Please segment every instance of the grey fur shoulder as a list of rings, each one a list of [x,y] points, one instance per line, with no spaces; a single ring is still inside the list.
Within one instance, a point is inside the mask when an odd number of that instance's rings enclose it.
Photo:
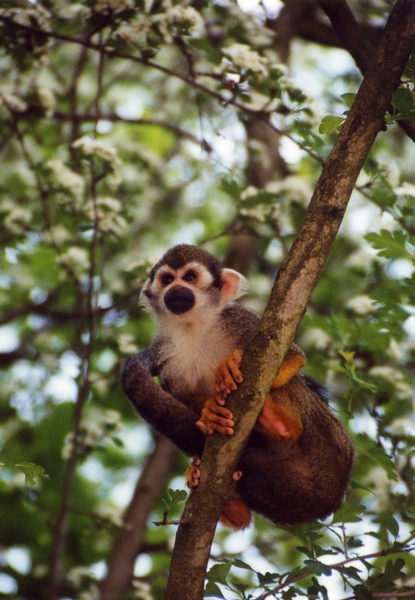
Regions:
[[[235,339],[237,346],[243,349],[247,346],[250,339],[255,332],[260,320],[259,316],[247,309],[237,304],[233,304],[226,307],[221,314],[221,321],[226,332]]]

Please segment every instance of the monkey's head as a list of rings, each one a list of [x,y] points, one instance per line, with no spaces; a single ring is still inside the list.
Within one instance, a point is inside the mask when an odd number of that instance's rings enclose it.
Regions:
[[[206,251],[195,246],[182,244],[174,247],[167,251],[151,270],[142,292],[158,320],[163,320],[175,318],[188,322],[200,319],[211,318],[213,314],[221,311],[227,304],[240,296],[245,279],[241,274],[231,269],[223,268],[219,261]]]

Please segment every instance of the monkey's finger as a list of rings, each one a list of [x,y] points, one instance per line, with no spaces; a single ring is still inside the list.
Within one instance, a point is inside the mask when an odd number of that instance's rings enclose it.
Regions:
[[[234,425],[233,415],[230,411],[219,406],[215,407],[213,410],[205,406],[202,411],[201,418],[205,423],[219,423],[232,426]]]
[[[206,435],[211,435],[214,433],[214,429],[205,422],[204,420],[200,419],[196,422],[196,426]]]
[[[213,415],[209,420],[209,425],[215,429],[215,431],[216,431],[220,430],[218,428],[232,429],[232,433],[233,432],[234,422],[233,420],[226,419],[222,417],[215,415]]]
[[[224,407],[217,403],[215,399],[211,399],[206,402],[204,407],[202,410],[202,416],[209,418],[210,415],[214,414],[219,415],[228,419],[233,419],[233,413],[228,409]]]
[[[242,361],[243,350],[235,350],[232,355],[228,358],[227,365],[230,372],[233,378],[237,383],[241,383],[243,380],[242,374],[240,370],[240,366]]]
[[[219,425],[216,425],[215,427],[215,431],[224,435],[228,435],[230,436],[234,434],[234,429],[231,427],[223,427]]]

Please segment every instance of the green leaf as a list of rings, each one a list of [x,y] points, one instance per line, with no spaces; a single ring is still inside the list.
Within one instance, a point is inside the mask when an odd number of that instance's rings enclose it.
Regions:
[[[259,583],[261,586],[265,586],[274,583],[280,579],[280,575],[276,573],[274,573],[266,572],[265,574],[257,573]]]
[[[359,453],[363,456],[363,455],[371,462],[382,467],[386,472],[390,480],[398,481],[398,477],[396,473],[395,466],[389,455],[380,444],[371,439],[368,435],[362,433],[355,436],[355,443]]]
[[[390,259],[397,259],[406,258],[413,261],[414,257],[413,253],[409,252],[407,248],[408,236],[404,231],[400,230],[393,231],[381,230],[381,233],[370,233],[363,237],[371,244],[373,248],[377,250],[380,257],[381,256]]]
[[[346,105],[350,108],[352,105],[355,99],[356,95],[355,93],[345,93],[341,95],[341,97],[344,101]]]
[[[408,88],[404,87],[400,87],[393,92],[391,102],[393,107],[397,109],[401,113],[405,114],[411,110],[415,103],[415,98],[412,92]]]
[[[394,538],[397,538],[399,534],[399,524],[391,512],[380,513],[376,519],[377,523],[378,522],[388,531],[392,534]]]
[[[168,511],[169,511],[176,505],[181,502],[185,501],[187,497],[187,492],[184,490],[174,490],[169,488],[166,493],[166,496],[162,500],[163,503]]]
[[[345,119],[341,116],[330,115],[323,118],[320,124],[319,129],[319,133],[324,134],[330,134],[338,132]]]
[[[16,463],[15,466],[17,469],[23,471],[25,476],[25,483],[30,486],[36,485],[37,481],[37,478],[49,479],[49,477],[42,466],[36,464],[32,462],[21,461],[23,462]]]
[[[356,600],[374,600],[374,596],[371,593],[367,588],[366,586],[360,584],[354,587],[353,586],[353,590]]]
[[[220,564],[213,565],[209,570],[207,574],[207,580],[217,582],[219,583],[226,584],[226,579],[228,575],[232,565],[231,561],[227,561]]]
[[[333,516],[332,523],[361,522],[362,518],[366,511],[366,506],[361,504],[353,503],[345,503],[335,512]]]
[[[249,570],[255,572],[253,568],[245,562],[239,559],[232,559],[232,562],[234,566],[239,568]]]
[[[326,565],[320,561],[316,560],[312,559],[314,560],[305,560],[304,563],[308,571],[316,575],[330,575],[332,571],[332,568],[328,565]]]
[[[217,584],[211,581],[208,581],[205,587],[205,596],[209,597],[212,596],[215,598],[225,598],[221,590],[217,585]]]

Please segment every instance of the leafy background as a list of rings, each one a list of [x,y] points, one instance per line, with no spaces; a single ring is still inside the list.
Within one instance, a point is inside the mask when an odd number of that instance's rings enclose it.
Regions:
[[[2,3],[0,18],[0,249],[0,423],[0,598],[97,598],[114,542],[125,532],[122,519],[148,455],[158,443],[127,402],[120,389],[119,375],[123,359],[149,344],[154,331],[150,318],[139,307],[139,290],[149,268],[166,248],[181,241],[200,244],[249,275],[250,289],[244,305],[261,312],[279,264],[295,236],[322,165],[362,78],[350,55],[332,37],[311,40],[305,24],[331,28],[314,3],[263,4],[205,1],[179,3],[145,0],[26,1]],[[358,458],[345,503],[332,518],[296,528],[276,528],[258,516],[250,529],[236,534],[218,526],[205,593],[218,598],[336,598],[413,597],[415,591],[414,525],[414,318],[415,177],[413,169],[414,62],[410,60],[402,86],[394,94],[386,125],[365,165],[326,270],[314,294],[297,339],[308,355],[307,374],[330,386],[332,407],[354,434]],[[171,519],[180,516],[184,472],[188,460],[175,453],[162,499],[156,501],[137,548],[133,586],[124,598],[162,598],[176,527],[155,527],[167,506]],[[370,0],[349,3],[359,23],[374,35],[383,24],[391,3]],[[280,18],[298,11],[294,27]]]

